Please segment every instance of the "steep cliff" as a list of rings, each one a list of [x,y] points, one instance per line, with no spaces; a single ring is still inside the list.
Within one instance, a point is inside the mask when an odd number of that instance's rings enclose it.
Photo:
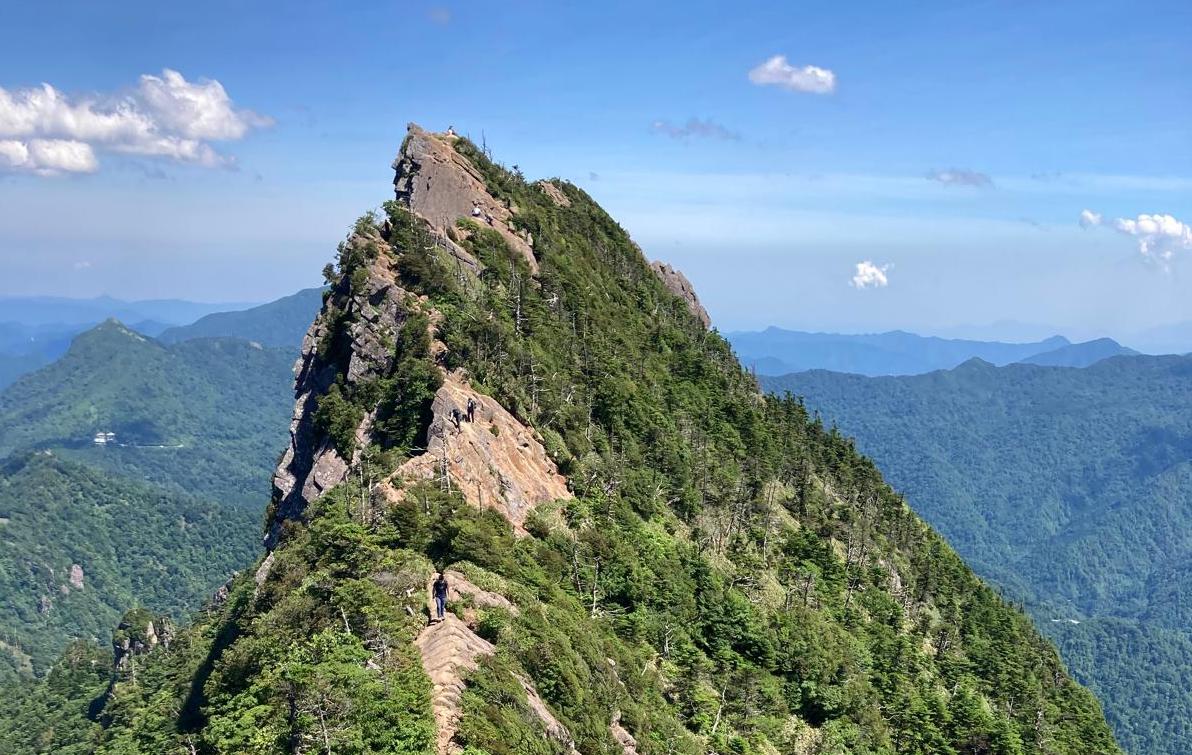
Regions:
[[[528,183],[464,139],[412,127],[396,163],[396,199],[358,222],[326,271],[330,289],[300,359],[290,445],[278,467],[267,527],[267,557],[169,645],[151,650],[136,684],[118,679],[96,726],[85,731],[100,752],[191,752],[600,753],[1117,753],[1096,701],[1068,677],[1055,653],[1023,616],[985,587],[882,481],[871,464],[794,400],[765,398],[708,322],[679,274],[653,268],[627,234],[582,191],[562,181]],[[440,569],[451,587],[443,620],[428,606],[428,585]]]

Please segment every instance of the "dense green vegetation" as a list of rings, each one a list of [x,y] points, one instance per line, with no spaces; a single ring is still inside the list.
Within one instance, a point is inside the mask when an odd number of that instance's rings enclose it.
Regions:
[[[45,673],[70,637],[105,642],[125,608],[142,603],[179,616],[198,605],[234,571],[250,562],[258,546],[253,532],[259,514],[245,508],[209,503],[109,475],[41,452],[12,459],[0,468],[0,642],[0,676],[10,681],[13,674]]]
[[[1181,753],[1192,750],[1192,697],[1188,594],[1192,594],[1192,509],[1192,357],[1133,357],[1111,359],[1083,369],[988,365],[974,361],[952,371],[914,377],[870,379],[819,371],[766,380],[767,388],[805,395],[808,406],[829,417],[876,459],[890,481],[982,574],[1025,603],[1045,631],[1055,637],[1075,674],[1100,693],[1120,741],[1133,753]]]
[[[0,608],[1,676],[43,674],[72,637],[106,642],[123,610],[138,603],[179,617],[198,607],[232,572],[251,563],[259,543],[256,529],[276,453],[284,442],[291,401],[292,350],[260,348],[230,339],[200,339],[165,347],[111,321],[78,336],[63,359],[23,378],[0,394],[0,522]],[[97,447],[91,439],[98,431],[116,432],[116,443]],[[74,563],[82,569],[84,588],[71,587],[69,580]]]
[[[62,455],[136,479],[141,479],[192,495],[258,508],[269,493],[267,472],[286,438],[286,420],[292,409],[292,369],[295,353],[289,349],[258,347],[244,341],[229,339],[197,339],[166,347],[110,321],[77,337],[68,352],[57,362],[16,382],[0,395],[0,458],[16,451],[50,448]],[[118,445],[96,447],[91,441],[96,432],[115,432]]]
[[[345,452],[354,441],[343,429],[375,406],[394,422],[379,426],[363,455],[393,468],[410,450],[410,434],[425,417],[433,352],[422,339],[433,307],[447,368],[457,368],[537,431],[571,484],[576,499],[538,507],[520,538],[497,513],[471,507],[437,481],[406,486],[397,504],[369,496],[356,475],[286,523],[258,583],[247,575],[173,644],[149,652],[136,679],[120,671],[94,726],[79,726],[78,739],[97,752],[223,752],[429,753],[435,748],[430,686],[411,641],[424,625],[425,584],[435,568],[450,565],[481,587],[507,597],[518,610],[483,607],[477,630],[497,648],[470,676],[456,741],[467,755],[569,752],[565,743],[543,735],[519,676],[533,685],[583,753],[619,753],[610,726],[617,713],[643,753],[1116,753],[1095,698],[1068,678],[1054,650],[1023,616],[995,594],[883,483],[874,466],[793,400],[764,398],[719,335],[708,333],[658,281],[626,234],[583,192],[566,184],[567,209],[461,140],[459,148],[485,177],[492,195],[517,207],[516,224],[534,233],[538,276],[492,232],[465,222],[452,234],[486,266],[479,278],[461,274],[404,208],[389,203],[383,232],[365,217],[342,249],[323,316],[330,329],[319,351],[322,364],[340,366],[369,281],[395,272],[402,285],[428,299],[405,298],[392,371],[367,383],[336,382],[319,404],[320,428]],[[45,737],[38,711],[71,704],[36,687],[22,698],[21,717],[0,728],[14,752],[36,751]]]

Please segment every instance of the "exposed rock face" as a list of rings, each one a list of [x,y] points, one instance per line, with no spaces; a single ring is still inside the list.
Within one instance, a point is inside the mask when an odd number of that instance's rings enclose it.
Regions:
[[[135,657],[149,652],[160,644],[167,647],[174,637],[174,628],[172,622],[166,617],[155,617],[143,609],[133,609],[125,614],[113,635],[113,645],[114,665],[118,672],[127,669]]]
[[[613,721],[609,727],[614,739],[622,749],[624,755],[637,755],[637,744],[635,739],[627,729],[625,729],[620,720],[621,715],[619,711],[615,714]]]
[[[462,699],[468,673],[476,669],[481,659],[495,653],[495,647],[474,632],[475,617],[466,615],[462,619],[455,614],[455,603],[466,595],[477,605],[499,606],[515,614],[519,610],[503,596],[486,591],[473,584],[457,571],[448,571],[445,575],[448,581],[448,612],[443,620],[430,623],[414,642],[420,653],[424,670],[432,682],[432,708],[436,724],[436,755],[455,755],[463,751],[454,740],[462,713]],[[541,723],[546,734],[561,743],[571,752],[577,752],[571,734],[551,711],[529,680],[517,675],[517,680],[525,693],[527,705]],[[432,594],[430,581],[427,587],[428,598]]]
[[[274,475],[274,498],[277,506],[274,525],[267,543],[271,545],[278,521],[299,516],[309,503],[346,478],[350,465],[313,425],[318,398],[330,388],[342,370],[346,386],[356,385],[387,373],[391,369],[396,356],[391,346],[395,335],[410,314],[412,296],[398,285],[391,270],[379,260],[372,267],[366,284],[361,292],[347,300],[346,306],[359,317],[349,328],[350,350],[346,367],[330,362],[319,353],[319,347],[334,326],[333,314],[325,309],[312,325],[304,339],[301,355],[296,365],[296,403],[291,423],[291,441]],[[347,243],[381,245],[385,242],[378,236],[353,236]],[[367,420],[357,434],[361,436],[367,431]],[[346,291],[346,280],[340,286]]]
[[[350,284],[344,279],[329,296],[354,316],[349,332],[347,365],[331,362],[320,350],[335,329],[337,313],[326,306],[305,336],[301,355],[296,365],[296,403],[291,423],[291,440],[273,476],[275,514],[265,545],[272,548],[284,520],[300,517],[309,503],[345,480],[355,459],[344,459],[313,423],[319,400],[341,376],[348,388],[389,373],[397,356],[393,351],[394,336],[420,303],[396,282],[386,240],[391,230],[386,225],[377,233],[356,234],[347,241],[348,246],[373,246],[380,251],[368,271],[367,283],[349,298]],[[434,478],[435,462],[447,458],[450,473],[471,503],[500,507],[519,528],[533,503],[568,496],[565,484],[533,436],[492,399],[470,392],[463,382],[450,379],[435,401],[435,420],[428,454],[405,467],[403,473],[419,479]],[[515,211],[488,194],[482,174],[452,146],[458,137],[430,133],[410,123],[408,136],[394,165],[396,197],[423,221],[438,246],[474,275],[484,266],[449,237],[459,218],[472,218],[493,228],[538,271],[529,234],[516,228]],[[453,436],[461,433],[448,425],[451,407],[464,411],[467,395],[475,396],[488,420],[485,429],[492,427],[506,437],[465,433],[468,442],[452,445]],[[368,415],[357,429],[358,446],[366,446],[373,416]],[[436,356],[441,356],[442,344],[436,344]]]
[[[80,590],[84,588],[84,572],[82,568],[79,564],[72,564],[70,569],[69,578],[70,585],[75,589]]]
[[[479,659],[493,654],[495,649],[493,645],[477,635],[462,621],[448,612],[444,620],[429,625],[421,632],[415,642],[421,656],[423,668],[432,683],[432,709],[436,724],[437,754],[444,755],[463,751],[453,741],[462,711],[461,698],[466,685],[464,676],[477,668]]]
[[[685,301],[693,315],[697,317],[706,329],[711,323],[710,317],[700,302],[691,283],[682,272],[670,265],[659,261],[651,262],[651,267],[666,287],[671,292]]]
[[[296,403],[290,426],[290,442],[273,476],[273,496],[276,506],[274,520],[267,543],[271,547],[279,522],[299,516],[307,504],[346,477],[348,466],[331,445],[329,439],[315,431],[314,420],[318,397],[325,393],[336,379],[335,365],[325,363],[318,355],[318,346],[332,327],[324,311],[314,322],[304,338],[302,351],[296,366]]]
[[[555,182],[548,180],[538,181],[537,186],[557,205],[565,208],[571,206],[571,201],[563,192]]]
[[[534,434],[492,398],[471,390],[458,374],[447,375],[432,404],[434,418],[429,433],[426,453],[407,461],[395,475],[406,480],[439,479],[445,471],[453,484],[472,505],[496,509],[506,516],[518,532],[524,532],[525,517],[536,504],[573,497],[563,477]],[[466,422],[466,408],[469,397],[477,403],[474,422]],[[385,490],[392,499],[400,499],[402,490],[390,487]],[[454,409],[463,417],[457,426],[451,416]]]
[[[472,218],[482,225],[488,225],[500,232],[512,249],[521,253],[533,272],[537,273],[538,265],[527,237],[515,230],[514,210],[493,198],[487,191],[484,178],[471,163],[454,149],[453,144],[458,137],[429,133],[411,123],[401,152],[393,165],[395,172],[394,186],[397,199],[426,220],[443,236],[461,218]]]

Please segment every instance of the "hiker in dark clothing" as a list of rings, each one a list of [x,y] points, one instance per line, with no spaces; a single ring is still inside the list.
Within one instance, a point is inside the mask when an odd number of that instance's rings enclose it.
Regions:
[[[452,408],[450,415],[452,421],[457,429],[460,429],[461,417],[460,411],[456,408]]]
[[[469,398],[466,407],[466,411],[467,421],[470,423],[474,422],[474,418],[476,407],[476,402],[473,398]]]
[[[445,575],[440,572],[434,583],[432,588],[436,611],[436,619],[441,622],[444,619],[448,590],[448,584]]]

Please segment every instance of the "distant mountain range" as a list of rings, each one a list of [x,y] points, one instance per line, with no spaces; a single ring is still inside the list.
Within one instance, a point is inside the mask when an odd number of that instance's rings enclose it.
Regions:
[[[1031,343],[1012,343],[931,337],[900,331],[872,334],[840,334],[803,332],[771,327],[762,331],[729,333],[727,337],[744,364],[762,375],[773,376],[816,369],[871,376],[919,374],[941,369],[949,369],[975,357],[995,365],[1002,365],[1020,362],[1083,367],[1112,356],[1137,353],[1108,338],[1076,344],[1059,335]]]
[[[10,384],[19,377],[50,363],[65,353],[72,339],[80,333],[110,318],[116,318],[143,335],[156,336],[171,326],[187,324],[210,313],[245,308],[247,304],[219,304],[172,300],[126,301],[105,296],[89,299],[75,299],[60,297],[0,297],[0,389]]]
[[[158,322],[166,326],[189,323],[210,313],[244,309],[253,306],[253,303],[206,303],[172,299],[129,301],[103,296],[89,299],[78,299],[59,297],[0,297],[0,323],[18,323],[26,325],[92,325],[110,318],[118,319],[125,323]]]
[[[117,319],[133,331],[171,344],[199,337],[238,337],[266,346],[299,348],[304,333],[321,305],[321,288],[305,290],[264,305],[203,303],[177,300],[127,301],[106,297],[82,300],[48,297],[0,298],[0,390],[21,376],[51,363],[63,355],[76,336],[108,319]]]
[[[323,288],[310,288],[266,304],[239,311],[220,312],[207,315],[190,325],[168,328],[157,337],[164,343],[174,343],[200,337],[236,337],[267,346],[300,348],[305,333],[322,305]]]
[[[1192,631],[1192,427],[1192,356],[1131,356],[1100,361],[1084,370],[1018,363],[1000,368],[975,358],[952,370],[914,376],[866,377],[819,370],[761,379],[767,390],[792,392],[874,458],[888,480],[981,574],[1027,605],[1042,630],[1054,638],[1075,675],[1098,692],[1119,739],[1129,753],[1192,753]],[[1114,350],[1112,341],[1069,346],[1030,359],[1048,365],[1082,364]]]

